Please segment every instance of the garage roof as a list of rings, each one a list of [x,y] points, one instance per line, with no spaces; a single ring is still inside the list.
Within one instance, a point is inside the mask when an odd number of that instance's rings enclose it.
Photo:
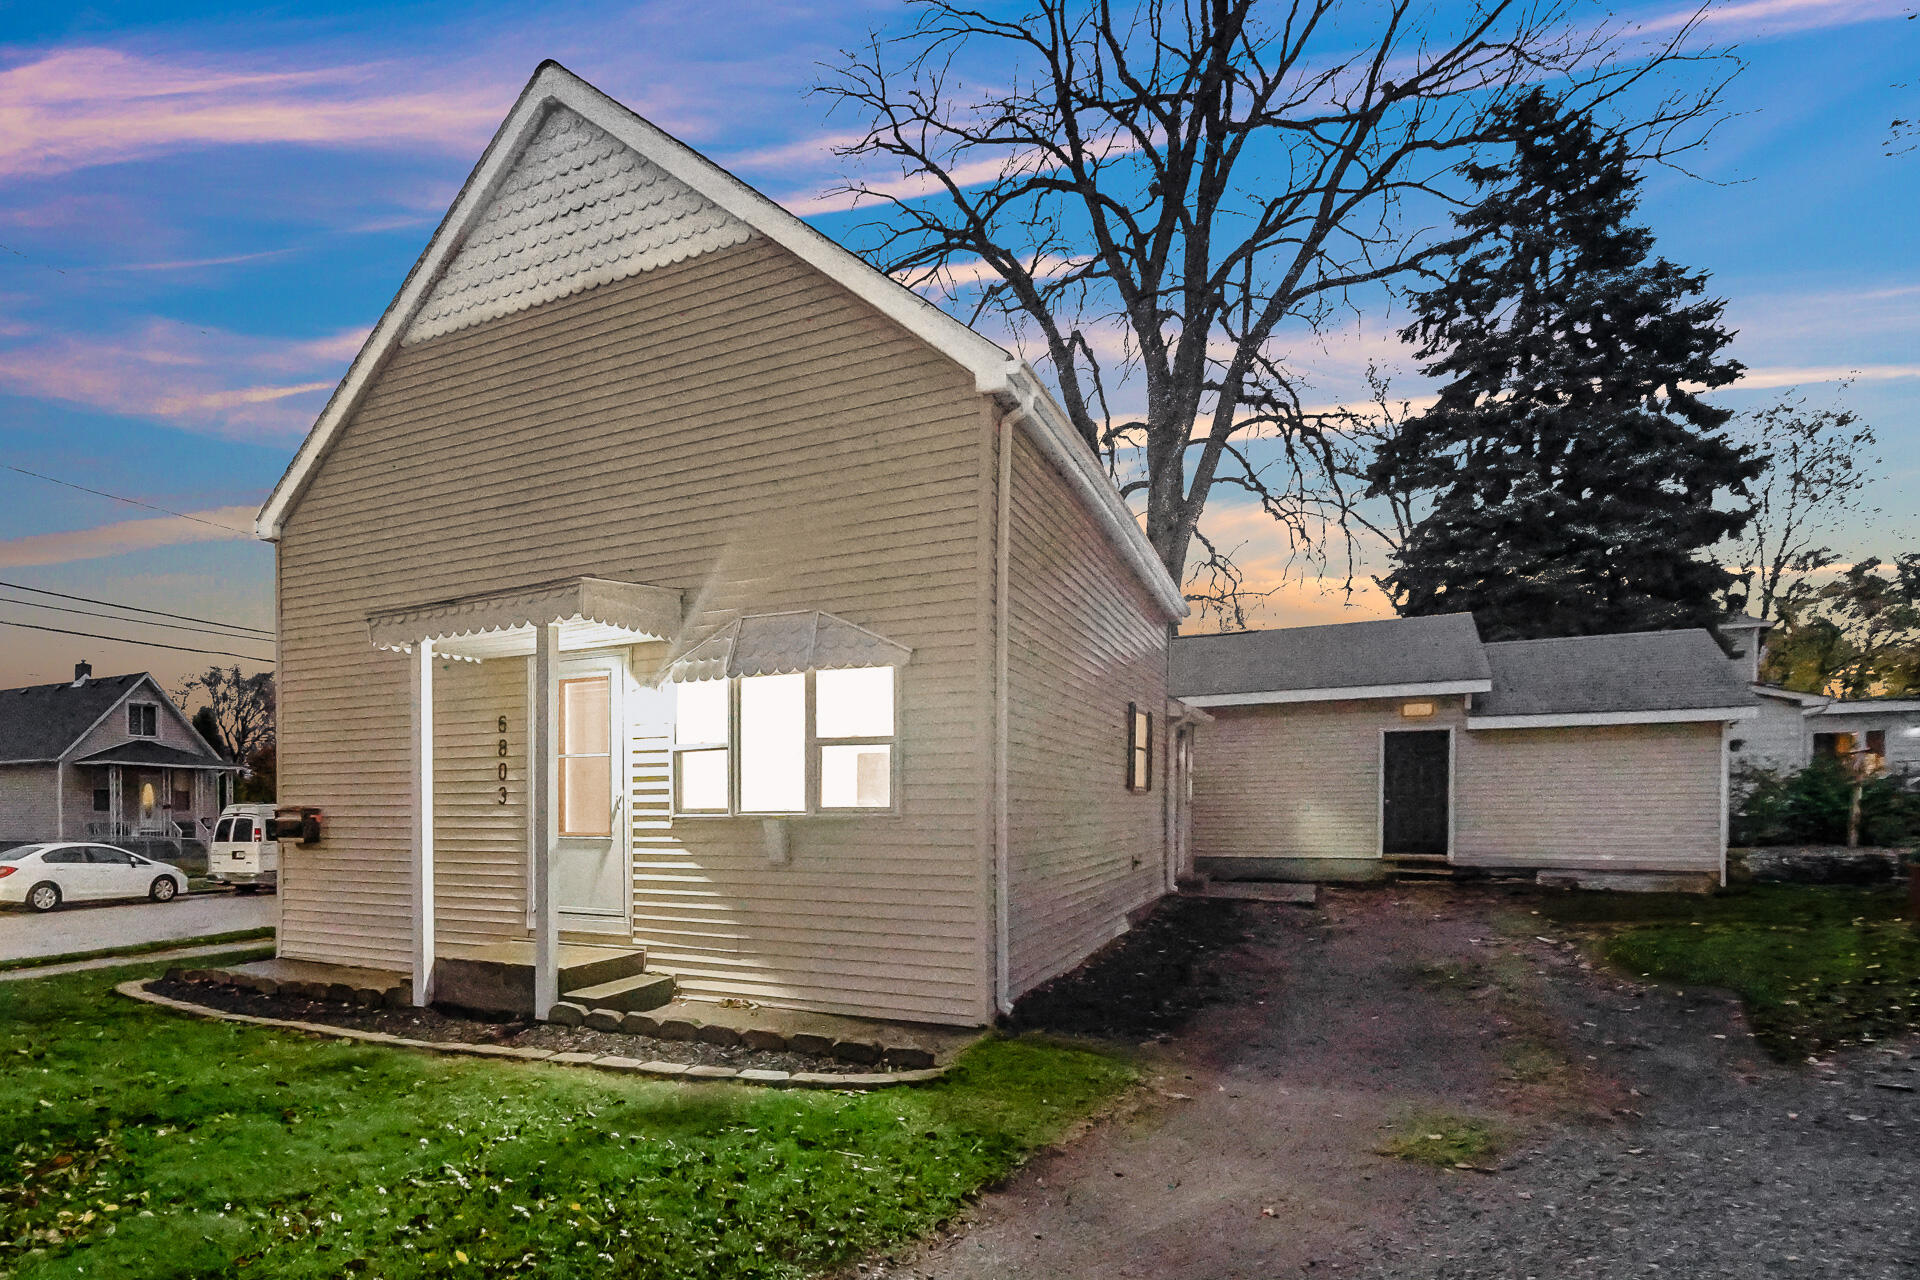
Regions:
[[[1676,630],[1492,643],[1484,647],[1493,672],[1493,690],[1475,700],[1474,719],[1507,717],[1632,715],[1646,719],[1719,718],[1663,714],[1753,708],[1753,694],[1705,630]]]
[[[1173,646],[1173,695],[1191,705],[1204,706],[1478,692],[1491,689],[1491,672],[1471,613],[1428,616],[1177,638]]]

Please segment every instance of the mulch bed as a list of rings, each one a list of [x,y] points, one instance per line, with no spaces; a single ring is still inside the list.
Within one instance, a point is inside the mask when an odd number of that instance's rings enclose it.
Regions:
[[[1163,899],[1152,915],[1075,970],[1036,988],[1020,999],[1007,1022],[1014,1029],[1137,1041],[1159,1039],[1181,1029],[1199,1010],[1223,998],[1222,979],[1216,965],[1217,955],[1248,937],[1244,903],[1235,900],[1173,897]]]
[[[225,1012],[377,1032],[424,1041],[497,1045],[589,1053],[686,1064],[781,1071],[854,1074],[886,1069],[884,1065],[862,1065],[809,1054],[715,1045],[697,1041],[668,1041],[647,1036],[520,1021],[489,1021],[458,1016],[427,1008],[375,1009],[352,1004],[261,992],[222,984],[165,979],[150,984],[148,989],[156,994]]]

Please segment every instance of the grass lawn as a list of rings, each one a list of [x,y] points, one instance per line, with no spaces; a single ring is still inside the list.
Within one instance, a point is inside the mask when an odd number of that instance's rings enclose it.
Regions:
[[[1121,1094],[1136,1074],[1126,1062],[1088,1050],[1023,1039],[981,1043],[940,1083],[861,1095],[635,1081],[576,1069],[433,1057],[183,1018],[112,994],[114,983],[162,968],[150,963],[0,986],[0,1276],[172,1277],[509,1276],[730,1277],[807,1275],[925,1233],[954,1214],[970,1196]]]
[[[98,959],[130,956],[202,946],[217,945],[272,938],[274,931],[273,927],[262,927],[181,939],[167,939],[52,955],[14,958],[0,960],[0,973]]]
[[[1830,887],[1750,885],[1715,895],[1573,893],[1544,899],[1541,914],[1562,924],[1596,930],[1604,958],[1631,975],[1729,989],[1740,995],[1757,1037],[1772,1055],[1785,1059],[1920,1029],[1920,930],[1907,918],[1904,892]]]

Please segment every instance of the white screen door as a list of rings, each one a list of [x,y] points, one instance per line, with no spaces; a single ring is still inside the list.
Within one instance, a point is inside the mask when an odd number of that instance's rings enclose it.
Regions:
[[[554,852],[555,904],[567,928],[626,933],[631,893],[626,805],[627,755],[624,709],[625,663],[617,653],[564,661],[559,669],[556,744],[557,815],[558,837]]]

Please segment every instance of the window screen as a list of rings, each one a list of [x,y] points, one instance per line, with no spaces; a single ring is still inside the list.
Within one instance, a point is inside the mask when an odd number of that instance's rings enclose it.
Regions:
[[[1153,764],[1152,714],[1131,703],[1128,706],[1128,735],[1126,769],[1127,786],[1130,791],[1145,792],[1150,790]]]

